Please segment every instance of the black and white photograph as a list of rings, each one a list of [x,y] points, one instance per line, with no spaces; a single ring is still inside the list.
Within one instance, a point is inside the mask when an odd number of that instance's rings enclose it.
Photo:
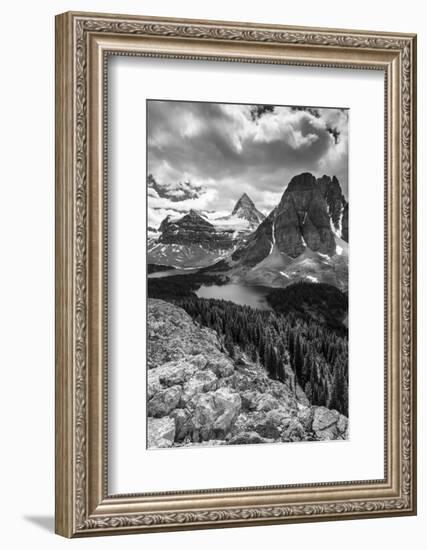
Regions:
[[[348,108],[238,104],[148,99],[146,103],[147,121],[147,255],[147,449],[346,440],[349,436],[348,271],[349,253]]]

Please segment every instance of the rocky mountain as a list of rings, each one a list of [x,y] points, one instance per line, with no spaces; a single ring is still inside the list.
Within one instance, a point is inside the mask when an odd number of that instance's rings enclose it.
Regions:
[[[279,203],[248,239],[234,251],[231,257],[233,268],[239,267],[241,274],[248,282],[276,286],[285,286],[297,280],[307,280],[313,282],[325,282],[345,289],[347,285],[348,271],[348,205],[344,198],[337,178],[327,176],[317,179],[310,173],[303,173],[294,177],[289,183]]]
[[[298,281],[317,282],[331,284],[344,291],[348,288],[348,205],[337,178],[325,175],[318,179],[310,173],[302,173],[292,178],[277,205],[265,218],[245,192],[238,200],[230,214],[226,216],[217,216],[192,210],[181,217],[168,217],[163,220],[156,234],[150,233],[148,243],[148,263],[185,268],[210,268],[216,271],[226,271],[236,279],[250,284],[283,287]]]
[[[193,267],[204,267],[231,253],[239,243],[244,242],[245,238],[255,229],[264,218],[263,214],[259,212],[250,198],[245,193],[237,202],[231,214],[223,216],[191,210],[182,216],[167,216],[161,223],[156,234],[149,232],[148,249],[148,262],[152,264],[163,264],[186,268]]]
[[[338,179],[334,176],[332,177],[324,175],[320,178],[317,181],[319,187],[322,195],[326,201],[328,213],[331,220],[331,228],[337,236],[348,242],[348,204],[343,195]]]
[[[157,239],[148,240],[148,264],[160,264],[183,268],[202,267],[213,263],[230,252],[233,247],[233,231],[219,231],[201,214],[191,209],[190,212],[181,217],[173,219],[169,216],[162,221],[159,228],[159,235]]]
[[[171,244],[192,245],[197,244],[202,246],[208,250],[229,249],[232,245],[232,239],[229,232],[217,232],[213,224],[204,217],[194,210],[190,210],[190,212],[174,222],[167,218],[163,220],[160,226],[161,235],[158,240],[159,243]]]
[[[253,202],[249,196],[245,192],[239,199],[236,204],[231,214],[231,216],[247,220],[254,230],[266,217],[258,210]]]
[[[311,406],[306,396],[296,382],[292,369],[286,364],[286,383],[270,379],[260,365],[250,360],[242,353],[233,359],[228,355],[215,332],[194,322],[184,310],[170,303],[154,299],[148,299],[148,367],[147,400],[148,423],[147,448],[199,445],[215,445],[347,439],[348,419],[337,411],[323,407]]]

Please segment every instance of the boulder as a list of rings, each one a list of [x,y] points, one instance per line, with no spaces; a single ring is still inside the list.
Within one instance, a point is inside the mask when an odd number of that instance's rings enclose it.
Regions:
[[[222,378],[228,377],[233,374],[234,370],[234,366],[232,362],[224,356],[219,356],[208,360],[205,368],[210,370],[215,373],[217,377]]]
[[[148,402],[148,416],[158,417],[162,417],[168,415],[171,411],[177,407],[181,396],[182,390],[180,386],[177,385],[157,392]]]
[[[314,413],[313,422],[312,426],[314,431],[320,431],[328,428],[337,423],[340,415],[336,410],[331,410],[325,407],[321,406],[322,407],[314,407]]]
[[[158,392],[162,390],[162,386],[159,380],[158,369],[150,369],[149,371],[148,369],[147,382],[147,399],[149,400]]]
[[[192,432],[191,436],[193,442],[198,442],[202,440],[208,440],[212,438],[213,428],[216,415],[216,412],[212,393],[203,393],[195,396],[195,398],[191,401],[192,415]]]
[[[185,380],[189,379],[196,370],[198,368],[184,360],[180,360],[157,367],[155,370],[159,380],[162,385],[170,387],[179,384],[183,384]]]
[[[192,411],[192,421],[193,427],[192,440],[196,442],[211,439],[224,439],[231,429],[241,409],[241,400],[239,395],[231,390],[226,388],[219,388],[218,390],[200,394],[196,396],[189,404],[189,407]]]
[[[219,388],[214,394],[214,401],[216,409],[219,413],[214,424],[214,431],[216,438],[223,439],[227,433],[231,430],[232,426],[236,420],[241,408],[241,399],[239,395],[226,388]]]
[[[253,411],[257,408],[257,404],[260,398],[260,394],[259,393],[255,391],[251,391],[247,390],[248,391],[244,391],[241,395],[242,406],[242,410]]]
[[[343,438],[347,438],[348,424],[348,418],[343,415],[340,415],[337,424],[337,428],[340,433],[341,434],[346,436]]]
[[[312,407],[299,404],[298,405],[298,410],[297,412],[298,418],[301,424],[305,429],[307,431],[311,431],[312,429],[313,416],[314,412],[312,408]]]
[[[212,371],[207,370],[197,372],[193,377],[184,383],[183,390],[180,399],[180,407],[186,407],[191,400],[198,394],[216,389],[218,385],[218,379]]]
[[[338,434],[337,423],[339,419],[340,415],[336,410],[331,410],[324,407],[314,407],[314,413],[313,418],[312,429],[318,439],[323,440],[327,440],[336,439]]]
[[[192,420],[192,413],[188,409],[178,408],[171,411],[170,415],[175,421],[175,442],[183,442],[188,436],[191,442],[191,435],[193,427]]]
[[[256,410],[261,411],[267,411],[265,412],[278,408],[280,404],[278,400],[271,395],[269,394],[265,394],[260,397],[257,402],[256,409]]]
[[[202,354],[198,354],[190,358],[191,365],[192,363],[197,369],[201,370],[205,368],[208,362],[207,358]]]
[[[254,431],[255,431],[263,437],[268,438],[275,440],[279,438],[281,434],[280,424],[278,424],[271,418],[266,417],[268,416],[264,416],[259,419],[259,421],[254,423],[253,427]]]
[[[280,438],[284,429],[289,425],[291,414],[285,407],[280,407],[269,411],[242,412],[239,416],[235,424],[233,431],[233,437],[242,432],[255,432],[264,438],[276,440]]]
[[[150,418],[149,416],[147,427],[147,444],[148,448],[167,448],[173,445],[175,438],[175,423],[174,419],[169,417],[157,418]]]
[[[280,439],[284,442],[292,442],[303,441],[308,439],[308,435],[302,424],[300,422],[297,417],[292,417],[286,425],[282,425],[283,429]]]

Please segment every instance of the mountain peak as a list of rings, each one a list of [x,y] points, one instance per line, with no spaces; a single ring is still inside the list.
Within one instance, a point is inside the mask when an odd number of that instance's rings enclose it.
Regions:
[[[265,216],[257,209],[254,203],[245,191],[238,200],[235,205],[231,215],[244,219],[245,219],[255,226],[259,225],[263,220]]]
[[[253,203],[253,202],[249,196],[248,196],[246,192],[244,192],[241,196],[239,200],[242,201],[247,201],[251,203],[252,205]]]
[[[213,228],[213,225],[198,211],[194,209],[190,209],[190,211],[179,220],[175,224],[180,225],[187,223],[187,222],[198,223],[208,227],[208,226]]]
[[[304,172],[293,177],[289,183],[285,191],[285,194],[290,192],[299,191],[307,191],[316,188],[317,184],[317,180],[312,174],[308,172]]]
[[[331,178],[330,176],[324,175],[317,180],[322,194],[328,206],[328,210],[335,233],[346,241],[348,240],[348,204],[344,196],[338,179],[335,175]]]
[[[247,194],[245,191],[240,197],[236,203],[233,210],[232,215],[235,215],[238,210],[243,207],[256,208],[252,200]]]

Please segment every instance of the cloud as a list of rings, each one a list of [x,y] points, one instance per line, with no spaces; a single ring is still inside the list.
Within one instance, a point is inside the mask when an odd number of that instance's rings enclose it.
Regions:
[[[192,184],[190,181],[179,182],[170,182],[162,185],[158,184],[156,180],[152,174],[149,174],[147,178],[148,195],[155,198],[159,197],[169,199],[173,202],[177,202],[189,199],[197,199],[205,192],[201,186]]]
[[[148,173],[153,175],[158,185],[156,189],[158,198],[150,194],[149,208],[154,207],[160,199],[168,201],[161,208],[178,205],[215,210],[231,210],[235,202],[243,192],[247,193],[261,210],[268,212],[279,200],[291,178],[301,172],[310,171],[317,176],[325,174],[337,176],[346,196],[348,187],[348,111],[339,109],[268,106],[162,101],[149,100],[148,105],[147,134],[148,138]],[[163,193],[158,189],[180,190],[179,182],[190,182],[190,190],[197,189],[196,196],[192,197],[185,192],[182,197]]]

